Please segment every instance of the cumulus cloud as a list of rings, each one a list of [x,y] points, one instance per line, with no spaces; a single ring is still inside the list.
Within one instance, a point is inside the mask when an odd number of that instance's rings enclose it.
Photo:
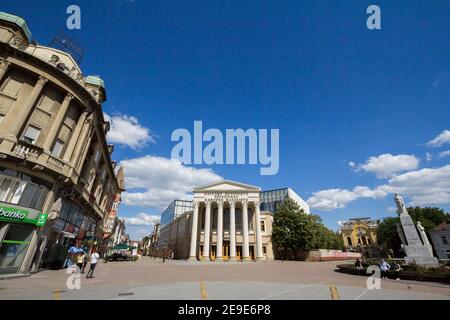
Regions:
[[[436,137],[432,140],[427,143],[428,146],[434,147],[438,147],[442,146],[446,144],[450,144],[450,130],[444,130]]]
[[[110,130],[107,135],[108,141],[112,143],[116,143],[123,146],[127,146],[133,149],[139,149],[146,146],[149,143],[156,143],[149,129],[140,125],[136,117],[130,116],[123,114],[116,114],[111,116],[105,113],[104,114],[105,120],[110,122],[111,126]]]
[[[363,164],[356,165],[354,162],[349,162],[349,166],[357,171],[363,171],[376,174],[377,178],[387,178],[395,176],[397,173],[417,169],[419,165],[419,160],[413,155],[408,155],[402,154],[398,155],[394,155],[387,153],[389,154],[383,154],[376,157],[371,157]]]
[[[196,186],[210,183],[224,179],[216,174],[210,169],[199,169],[185,166],[178,160],[152,156],[141,157],[122,161],[126,174],[125,178],[128,192],[123,194],[123,202],[128,205],[162,209],[175,199],[192,199],[191,190]]]
[[[125,217],[124,219],[126,223],[126,225],[141,226],[152,226],[157,222],[159,221],[160,217],[156,215],[150,215],[142,212],[137,215],[138,216],[132,217]]]
[[[448,150],[446,151],[441,152],[438,154],[438,158],[442,158],[450,156],[450,150]]]
[[[410,199],[409,205],[416,206],[435,205],[450,204],[450,165],[437,168],[426,168],[419,170],[408,172],[389,179],[387,184],[380,185],[373,189],[366,187],[357,187],[352,190],[342,189],[329,189],[316,192],[307,201],[311,208],[326,211],[343,208],[349,203],[362,198],[370,198],[374,199],[383,198],[390,194],[397,193],[406,196]]]
[[[427,162],[431,162],[433,158],[433,155],[432,154],[427,152],[426,155],[426,160]]]
[[[311,208],[326,211],[330,211],[336,209],[343,208],[349,203],[361,198],[370,198],[375,199],[379,198],[383,198],[388,194],[383,190],[378,188],[374,189],[369,188],[364,186],[356,186],[353,190],[341,189],[330,189],[314,192],[313,195],[307,201]]]

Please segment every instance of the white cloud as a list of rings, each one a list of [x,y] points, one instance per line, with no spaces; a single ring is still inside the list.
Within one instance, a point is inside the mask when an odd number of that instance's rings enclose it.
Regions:
[[[435,138],[427,143],[428,146],[435,147],[439,147],[446,144],[450,144],[450,130],[444,130]]]
[[[362,170],[366,172],[373,173],[379,178],[387,178],[392,177],[396,174],[403,171],[414,170],[418,168],[419,164],[419,160],[413,155],[408,155],[402,154],[398,155],[394,155],[387,153],[389,154],[383,154],[376,157],[371,157],[363,164],[356,165],[352,162],[349,162],[350,167],[351,167],[358,171]]]
[[[107,135],[108,141],[112,143],[116,143],[123,146],[127,146],[133,149],[139,149],[146,146],[150,142],[155,144],[155,141],[151,134],[149,129],[140,125],[136,117],[130,116],[123,114],[117,114],[110,116],[108,114],[104,113],[105,120],[110,122],[111,126],[110,130]]]
[[[132,217],[124,217],[125,222],[127,227],[129,225],[140,226],[152,226],[157,222],[159,221],[160,217],[156,215],[150,215],[142,212],[137,215],[138,216]]]
[[[330,189],[314,192],[312,197],[310,197],[307,201],[310,206],[315,209],[326,211],[330,211],[336,209],[343,208],[349,203],[361,198],[370,198],[375,199],[379,198],[383,198],[388,194],[383,190],[378,188],[374,189],[369,188],[364,186],[356,186],[353,190],[341,189]]]
[[[162,209],[176,199],[192,199],[191,190],[196,186],[210,183],[223,179],[210,169],[200,169],[184,166],[179,160],[150,156],[141,157],[122,161],[126,174],[125,175],[126,185],[129,192],[123,193],[123,201],[126,205],[139,206]],[[135,191],[132,189],[141,189]]]
[[[446,151],[440,152],[438,156],[438,158],[442,158],[450,156],[450,150],[448,150]]]
[[[426,155],[426,160],[427,162],[431,162],[433,158],[433,155],[432,154],[427,152]]]
[[[314,192],[312,196],[307,201],[311,208],[326,211],[343,208],[349,203],[362,198],[370,198],[374,199],[383,198],[389,194],[398,193],[410,199],[408,205],[417,206],[450,204],[450,165],[437,168],[426,168],[401,174],[390,179],[387,184],[381,185],[373,189],[366,187],[357,187],[352,190],[342,189],[331,189]]]
[[[392,193],[396,192],[410,197],[410,205],[437,205],[450,203],[450,165],[437,168],[426,168],[419,170],[406,173],[390,179],[388,185],[381,188],[386,191]]]

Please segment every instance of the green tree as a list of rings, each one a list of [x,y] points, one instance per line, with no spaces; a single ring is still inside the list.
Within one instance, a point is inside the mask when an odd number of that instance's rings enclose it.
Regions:
[[[293,199],[286,199],[278,208],[274,216],[274,221],[272,233],[272,241],[277,248],[282,250],[282,258],[284,258],[286,253],[289,252],[294,255],[299,251],[307,251],[321,248],[334,249],[342,248],[342,243],[337,234],[327,228],[323,225],[320,217],[312,214],[306,214]]]

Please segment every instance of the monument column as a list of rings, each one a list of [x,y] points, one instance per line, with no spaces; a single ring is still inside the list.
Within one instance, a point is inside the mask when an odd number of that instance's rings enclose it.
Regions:
[[[64,155],[64,160],[68,162],[70,162],[73,153],[78,139],[80,135],[81,130],[83,126],[87,116],[87,112],[85,110],[80,116],[70,138],[70,140]]]
[[[218,206],[218,214],[217,235],[217,241],[216,258],[217,262],[222,260],[223,252],[222,254],[223,246],[223,202],[224,201],[220,200],[217,202]]]
[[[44,143],[43,148],[45,150],[49,152],[51,147],[60,127],[61,127],[65,115],[72,99],[73,99],[73,95],[69,93],[68,93],[60,107],[60,108],[53,122],[50,130]]]
[[[0,60],[0,82],[6,73],[9,67],[10,64],[11,63],[5,60]]]
[[[235,201],[236,200],[233,199],[229,200],[230,210],[230,231],[229,229],[230,235],[230,248],[229,261],[235,261],[236,259],[236,242],[235,221]]]
[[[263,260],[264,258],[262,248],[262,241],[260,213],[259,201],[255,201],[254,203],[255,207],[256,233],[256,244],[257,260]]]
[[[242,221],[243,241],[243,261],[250,261],[249,248],[249,240],[248,219],[248,202],[247,200],[243,200],[242,202],[241,200],[242,208]]]
[[[197,259],[196,255],[197,243],[198,218],[199,204],[196,200],[193,203],[194,207],[192,219],[191,240],[190,246],[190,250],[189,261],[196,261]]]
[[[16,104],[14,110],[12,110],[7,114],[14,114],[14,121],[9,131],[8,136],[14,140],[17,140],[17,136],[25,122],[26,118],[28,117],[32,110],[45,84],[48,80],[40,75],[39,78],[34,87],[27,100],[24,104],[20,106]]]
[[[205,226],[204,235],[203,256],[203,260],[210,260],[210,255],[209,257],[210,251],[210,239],[211,219],[211,201],[209,200],[205,200],[206,205],[205,216]]]

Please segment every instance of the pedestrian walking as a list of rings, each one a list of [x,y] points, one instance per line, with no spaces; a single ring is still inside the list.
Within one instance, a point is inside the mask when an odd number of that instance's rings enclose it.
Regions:
[[[83,269],[83,267],[85,256],[85,252],[83,251],[82,253],[78,254],[77,259],[77,266],[80,271],[81,273]]]
[[[89,260],[89,257],[87,253],[85,253],[83,259],[83,264],[82,268],[81,273],[85,273],[85,269]]]
[[[98,253],[94,249],[90,257],[90,268],[87,274],[86,278],[94,278],[93,274],[95,270],[95,268],[98,262],[99,258],[100,258]]]

